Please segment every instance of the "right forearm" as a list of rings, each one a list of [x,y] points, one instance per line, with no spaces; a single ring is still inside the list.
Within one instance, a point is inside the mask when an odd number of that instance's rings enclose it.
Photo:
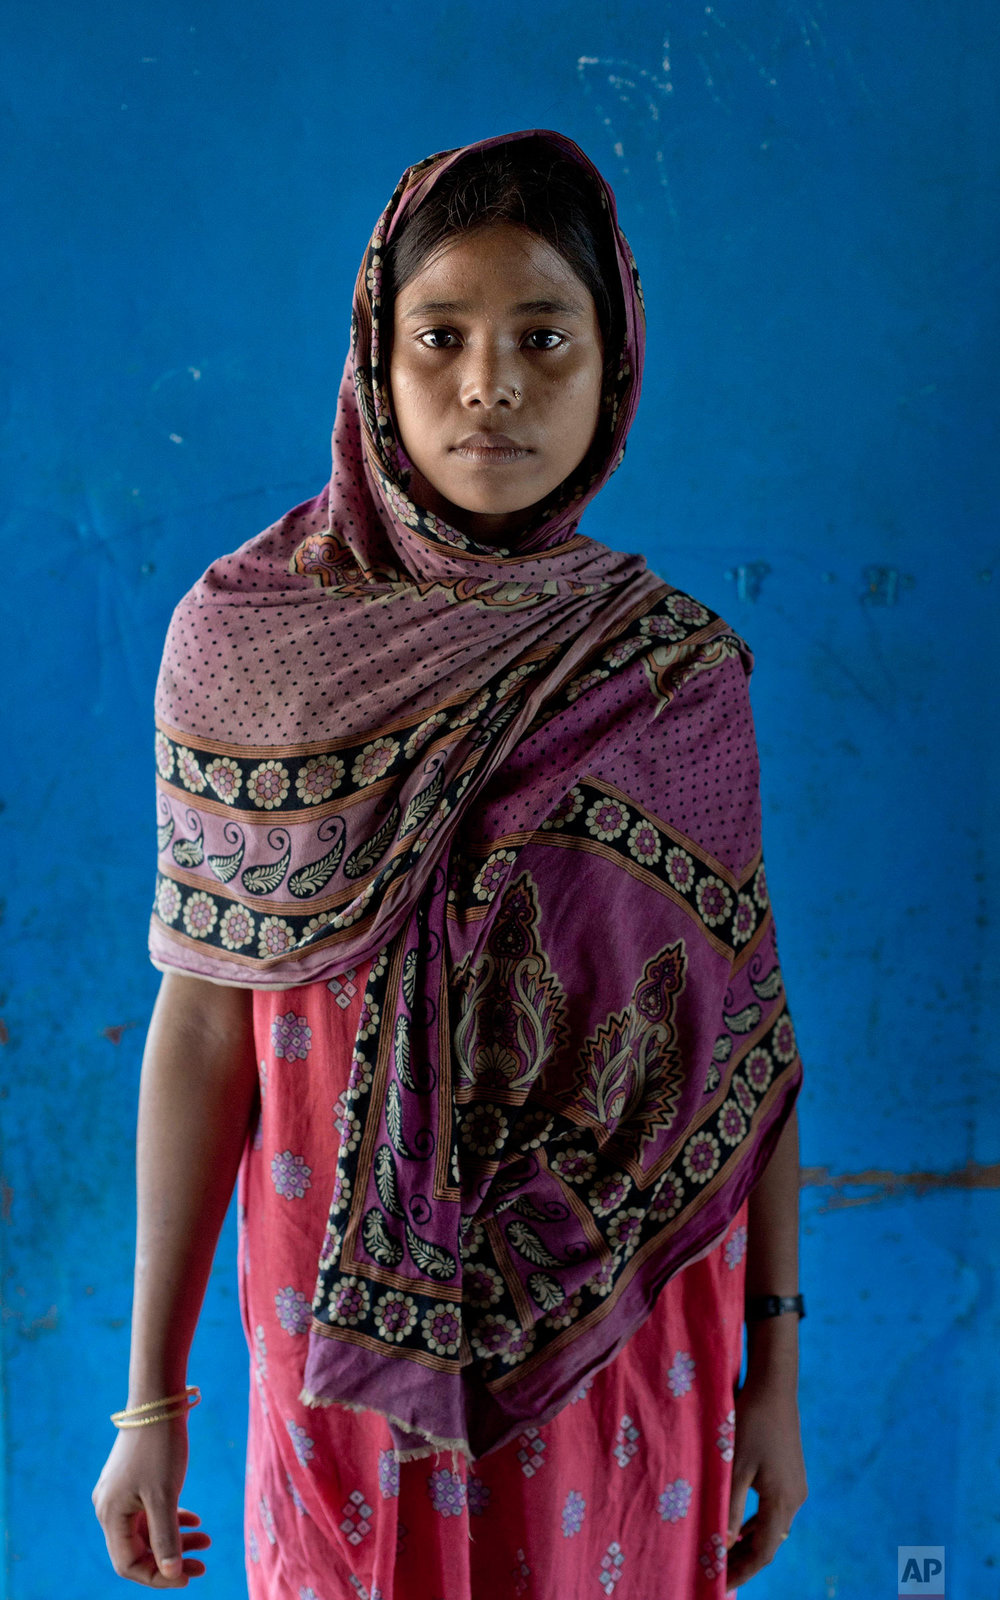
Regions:
[[[187,1359],[219,1234],[233,1188],[257,1090],[250,997],[246,991],[226,990],[171,975],[164,980],[151,1023],[143,1063],[137,1135],[137,1238],[129,1390],[129,1405],[177,1392],[185,1385]]]

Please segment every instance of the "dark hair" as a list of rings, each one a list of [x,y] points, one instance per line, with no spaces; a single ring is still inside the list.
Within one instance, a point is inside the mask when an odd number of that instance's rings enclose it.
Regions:
[[[461,157],[436,183],[425,200],[404,219],[385,251],[383,288],[388,316],[395,297],[447,238],[501,222],[523,226],[553,246],[593,296],[603,341],[606,375],[618,362],[624,335],[624,311],[615,244],[610,218],[592,178],[574,161],[543,139],[528,138]]]

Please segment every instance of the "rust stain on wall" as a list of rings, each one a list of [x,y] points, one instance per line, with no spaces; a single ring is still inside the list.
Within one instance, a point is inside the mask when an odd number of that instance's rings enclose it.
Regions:
[[[853,1173],[833,1174],[829,1167],[800,1167],[800,1187],[810,1185],[837,1190],[836,1196],[820,1207],[821,1211],[879,1202],[901,1193],[914,1192],[919,1196],[931,1190],[948,1189],[1000,1189],[1000,1162],[984,1164],[969,1161],[964,1167],[948,1172],[917,1171],[900,1173],[889,1169],[867,1169]],[[851,1196],[841,1193],[845,1188],[870,1187],[874,1192],[862,1195]]]
[[[103,1036],[109,1040],[112,1044],[117,1045],[120,1043],[123,1033],[129,1029],[139,1026],[136,1021],[132,1020],[118,1025],[113,1025],[106,1027],[102,1030]]]

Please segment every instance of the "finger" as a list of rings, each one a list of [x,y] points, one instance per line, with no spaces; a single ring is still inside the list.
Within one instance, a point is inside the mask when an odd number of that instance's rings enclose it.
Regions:
[[[201,1576],[207,1570],[204,1563],[193,1556],[192,1552],[208,1549],[213,1541],[204,1530],[192,1525],[199,1524],[201,1519],[195,1513],[179,1510],[177,1515],[180,1528],[180,1541],[182,1556],[180,1577],[166,1577],[159,1571],[151,1552],[148,1559],[150,1576],[148,1580],[152,1587],[184,1587],[190,1577]]]
[[[182,1549],[185,1553],[197,1549],[207,1549],[212,1543],[211,1537],[200,1528],[201,1519],[197,1514],[184,1508],[178,1508],[178,1520],[181,1530],[181,1543]]]
[[[736,1540],[727,1558],[726,1579],[728,1589],[745,1582],[760,1570],[765,1563],[759,1552],[756,1541],[759,1535],[758,1513],[754,1513],[742,1526],[738,1531]]]
[[[121,1513],[110,1518],[104,1532],[111,1563],[117,1575],[144,1586],[156,1588],[171,1588],[186,1587],[189,1578],[203,1575],[206,1569],[201,1561],[186,1554],[188,1548],[204,1548],[211,1542],[207,1534],[193,1530],[184,1532],[181,1537],[185,1550],[178,1576],[166,1579],[160,1572],[149,1543],[147,1517],[144,1510]]]
[[[728,1520],[726,1540],[727,1548],[731,1547],[740,1536],[747,1495],[750,1486],[749,1481],[737,1481],[734,1476],[731,1487],[730,1496],[730,1506]]]
[[[140,1575],[140,1569],[145,1561],[147,1570],[152,1564],[145,1533],[145,1519],[142,1514],[133,1510],[110,1514],[106,1524],[102,1524],[109,1556],[114,1570],[121,1577],[134,1577],[139,1581],[149,1581]]]
[[[181,1538],[183,1554],[196,1550],[203,1550],[209,1548],[212,1542],[209,1534],[200,1531],[182,1534]]]
[[[730,1589],[744,1583],[772,1561],[779,1547],[785,1542],[781,1535],[786,1531],[786,1518],[771,1511],[764,1517],[759,1509],[745,1524],[727,1562],[727,1583]],[[791,1517],[790,1513],[787,1518],[787,1527],[790,1527]]]
[[[755,1518],[755,1540],[757,1547],[765,1552],[767,1560],[772,1559],[777,1550],[784,1541],[782,1535],[789,1532],[794,1515],[794,1509],[775,1501],[766,1500],[759,1505]]]
[[[149,1535],[149,1543],[159,1572],[165,1579],[177,1579],[182,1573],[181,1538],[179,1528],[179,1514],[176,1506],[168,1496],[161,1492],[149,1496],[144,1502]]]

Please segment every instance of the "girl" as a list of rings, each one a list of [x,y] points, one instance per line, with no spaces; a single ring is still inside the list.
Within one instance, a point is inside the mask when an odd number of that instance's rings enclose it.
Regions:
[[[643,354],[642,292],[609,187],[576,145],[559,134],[525,130],[427,159],[406,172],[376,228],[359,274],[327,488],[207,572],[173,614],[156,693],[160,865],[150,950],[164,976],[144,1055],[138,1130],[138,1241],[128,1406],[93,1498],[116,1572],[152,1587],[180,1587],[205,1571],[198,1516],[177,1507],[187,1462],[187,1356],[220,1228],[238,1171],[241,1308],[252,1360],[245,1538],[250,1600],[568,1600],[602,1592],[619,1600],[718,1600],[772,1559],[806,1493],[797,1408],[797,1097],[803,1076],[783,990],[763,867],[747,646],[710,609],[578,528],[582,511],[620,463],[639,395]],[[739,1388],[745,1315],[749,1366]],[[760,1507],[742,1522],[750,1485]]]

